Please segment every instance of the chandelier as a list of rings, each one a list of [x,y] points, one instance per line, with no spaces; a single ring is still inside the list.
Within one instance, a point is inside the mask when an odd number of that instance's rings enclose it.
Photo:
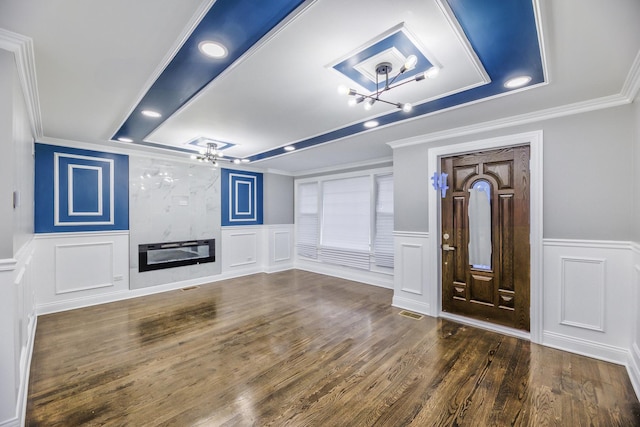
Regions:
[[[217,150],[217,144],[209,142],[207,144],[206,151],[201,152],[200,155],[193,155],[191,158],[202,162],[211,162],[214,167],[218,167],[218,161],[225,156],[223,153]]]
[[[375,69],[376,79],[376,92],[369,94],[363,94],[358,92],[354,89],[343,86],[338,87],[338,93],[354,97],[349,100],[349,105],[353,106],[357,104],[364,103],[365,110],[370,110],[377,101],[395,106],[405,112],[411,111],[413,106],[409,103],[393,102],[381,98],[380,96],[385,92],[411,82],[423,80],[427,78],[435,78],[439,72],[438,68],[434,66],[410,79],[396,83],[396,80],[407,71],[414,69],[417,63],[417,57],[414,55],[410,55],[395,76],[390,79],[390,74],[393,69],[391,62],[383,62],[378,64]],[[379,80],[383,76],[383,83]]]

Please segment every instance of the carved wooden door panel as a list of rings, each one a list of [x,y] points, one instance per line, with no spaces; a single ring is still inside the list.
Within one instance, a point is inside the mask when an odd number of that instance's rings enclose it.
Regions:
[[[530,286],[529,201],[529,146],[522,146],[441,158],[441,171],[448,174],[448,183],[450,188],[442,202],[442,310],[523,330],[529,330]]]

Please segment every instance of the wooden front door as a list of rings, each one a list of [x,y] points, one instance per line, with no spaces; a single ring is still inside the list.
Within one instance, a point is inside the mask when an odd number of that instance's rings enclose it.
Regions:
[[[448,174],[447,182],[450,187],[442,201],[442,311],[449,312],[528,331],[530,327],[530,254],[529,231],[529,146],[522,146],[441,158],[441,172]]]

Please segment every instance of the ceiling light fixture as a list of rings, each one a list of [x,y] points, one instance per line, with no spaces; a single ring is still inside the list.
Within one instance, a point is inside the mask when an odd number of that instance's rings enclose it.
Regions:
[[[294,146],[288,145],[290,146],[285,146],[284,149],[286,151],[294,151],[296,148]]]
[[[422,73],[417,74],[413,78],[397,83],[395,83],[398,78],[406,72],[414,69],[417,63],[417,57],[414,55],[410,55],[402,66],[398,73],[394,77],[390,78],[390,74],[393,68],[391,62],[383,62],[377,65],[375,69],[376,79],[376,92],[369,94],[363,94],[358,92],[354,89],[344,86],[340,86],[337,91],[341,94],[354,97],[349,100],[349,105],[352,106],[357,104],[364,103],[365,110],[370,110],[376,102],[381,102],[395,106],[405,112],[410,112],[413,106],[409,103],[392,102],[379,98],[385,92],[410,82],[423,80],[427,78],[435,78],[440,70],[436,67],[432,67]],[[380,76],[384,76],[384,82],[380,82]],[[385,85],[380,87],[381,83]]]
[[[207,143],[206,150],[199,155],[192,155],[191,158],[198,161],[203,162],[211,162],[214,167],[218,167],[218,162],[224,155],[217,150],[217,144],[213,143]]]
[[[504,83],[504,87],[508,89],[512,89],[517,88],[524,86],[529,83],[532,79],[530,76],[519,76],[508,80]]]
[[[134,142],[133,141],[133,139],[125,137],[118,137],[117,140],[121,142],[130,143]]]
[[[205,55],[212,58],[218,59],[226,57],[228,53],[227,49],[221,44],[216,42],[208,41],[204,41],[199,43],[198,47],[201,52]]]
[[[371,120],[366,122],[363,124],[364,127],[369,128],[377,127],[379,124],[379,122],[375,120]]]
[[[154,118],[159,118],[162,116],[159,112],[152,110],[143,110],[142,109],[141,114],[147,117]]]

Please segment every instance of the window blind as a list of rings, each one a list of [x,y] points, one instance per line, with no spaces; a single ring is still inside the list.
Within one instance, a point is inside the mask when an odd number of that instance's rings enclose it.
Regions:
[[[297,251],[298,255],[315,259],[317,258],[318,235],[319,224],[318,223],[318,182],[312,182],[299,185],[298,190],[298,215],[296,220],[297,230]]]
[[[370,252],[371,214],[371,178],[366,176],[352,178],[331,180],[323,182],[322,193],[322,228],[321,243],[323,247],[348,250]]]
[[[376,185],[375,235],[374,242],[374,261],[376,266],[393,268],[394,264],[394,246],[393,237],[394,221],[393,198],[393,174],[386,174],[384,175],[376,175],[375,179]]]

